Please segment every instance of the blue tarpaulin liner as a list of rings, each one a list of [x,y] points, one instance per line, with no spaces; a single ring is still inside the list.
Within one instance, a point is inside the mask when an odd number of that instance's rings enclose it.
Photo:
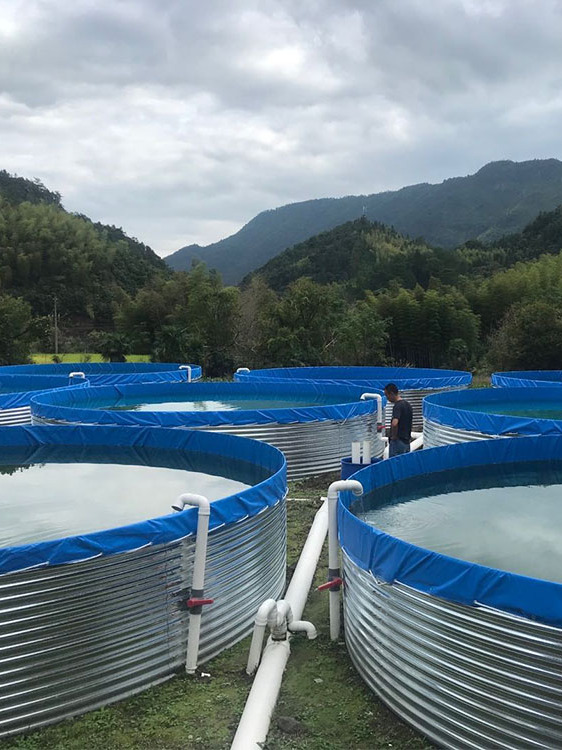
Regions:
[[[90,386],[89,380],[79,379],[69,379],[68,375],[51,376],[3,374],[0,368],[0,410],[17,408],[29,406],[32,397],[41,391],[72,386]]]
[[[390,382],[395,383],[399,389],[409,390],[435,389],[468,386],[472,380],[471,373],[462,371],[419,368],[382,367],[302,367],[259,369],[247,372],[237,372],[234,377],[239,382],[270,380],[322,381],[337,384],[343,383],[382,390]]]
[[[505,388],[506,387],[541,387],[539,388],[562,386],[562,370],[538,370],[534,371],[518,371],[502,372],[492,373],[491,380],[493,386]]]
[[[544,419],[528,416],[514,416],[473,411],[469,411],[467,407],[484,404],[492,411],[494,404],[509,404],[514,410],[531,411],[535,409],[545,410],[562,408],[562,392],[558,387],[527,390],[519,388],[485,389],[472,389],[432,395],[425,398],[423,404],[423,414],[424,418],[436,423],[456,428],[493,435],[549,435],[562,433],[562,420]]]
[[[377,405],[375,400],[359,401],[364,389],[355,386],[333,385],[317,383],[298,384],[290,383],[220,383],[169,384],[146,384],[88,388],[80,392],[67,390],[63,393],[52,392],[32,398],[32,415],[37,418],[87,424],[110,424],[176,427],[209,427],[223,425],[265,424],[270,423],[284,424],[332,420],[343,421],[376,411]],[[202,398],[224,400],[242,398],[266,399],[271,398],[318,399],[319,403],[326,397],[333,398],[341,397],[343,403],[337,404],[283,408],[216,411],[106,411],[94,407],[101,402],[109,406],[123,399],[138,399],[139,403],[150,403],[151,399],[166,398],[173,400]],[[344,401],[355,399],[348,404]]]
[[[282,453],[268,444],[235,436],[185,430],[168,430],[156,428],[69,426],[52,427],[44,426],[16,426],[0,431],[0,452],[12,456],[15,447],[25,450],[26,464],[49,461],[64,462],[62,447],[72,447],[74,462],[77,447],[83,449],[81,460],[87,461],[96,455],[96,448],[134,448],[137,464],[151,464],[151,449],[182,452],[215,457],[218,467],[224,457],[259,467],[271,475],[263,481],[248,489],[211,503],[210,530],[240,521],[278,503],[286,495],[286,462]],[[40,566],[71,563],[102,555],[111,555],[137,549],[147,545],[165,544],[196,534],[198,509],[191,509],[154,519],[84,535],[0,549],[0,574]]]
[[[465,605],[483,605],[559,627],[562,627],[562,584],[528,577],[453,558],[415,546],[387,534],[366,523],[354,515],[349,509],[358,499],[350,493],[341,493],[338,511],[339,537],[342,548],[355,564],[374,575],[376,579],[386,583],[398,582],[428,594]],[[402,480],[468,467],[474,473],[480,467],[496,465],[500,474],[502,465],[510,466],[535,462],[562,461],[562,436],[550,436],[465,443],[416,452],[378,463],[355,474],[354,478],[361,482],[366,493]]]
[[[0,379],[5,375],[62,376],[67,376],[72,372],[83,372],[92,385],[104,385],[133,383],[186,381],[188,376],[186,371],[181,363],[149,363],[145,362],[135,363],[91,363],[76,362],[70,363],[35,365],[13,365],[0,367]],[[199,380],[203,374],[200,365],[189,365],[191,369],[191,380]]]

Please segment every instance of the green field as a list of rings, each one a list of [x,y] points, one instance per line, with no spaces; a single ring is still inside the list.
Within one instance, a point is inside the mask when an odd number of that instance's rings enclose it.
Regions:
[[[58,355],[62,362],[69,363],[104,362],[102,355],[95,353],[85,353],[66,353]],[[31,356],[34,364],[52,364],[54,353],[33,353]],[[146,362],[150,361],[149,355],[137,355],[133,354],[126,357],[128,362]]]
[[[0,743],[2,750],[182,750],[228,750],[252,682],[244,670],[249,644],[248,638],[241,643],[205,665],[203,670],[211,675],[204,679],[180,675],[135,697],[47,729]],[[303,616],[317,626],[319,637],[313,642],[297,636],[292,642],[292,651],[265,750],[381,750],[387,748],[406,750],[427,750],[433,746],[394,715],[368,690],[353,668],[343,642],[333,643],[329,640],[328,596],[313,589]],[[290,571],[296,562],[317,509],[330,481],[325,479],[291,484],[288,506],[288,562]],[[317,572],[316,584],[326,581],[327,555],[325,551]],[[283,720],[284,716],[296,720],[295,733],[287,733]]]

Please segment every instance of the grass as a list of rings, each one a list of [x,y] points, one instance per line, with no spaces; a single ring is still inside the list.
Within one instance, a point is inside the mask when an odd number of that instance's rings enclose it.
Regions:
[[[94,353],[65,353],[58,355],[62,362],[69,363],[103,362],[105,361],[100,354]],[[53,353],[33,353],[31,357],[34,364],[53,364]],[[127,362],[146,362],[150,361],[149,355],[143,355],[133,354],[126,357]]]
[[[250,639],[245,640],[204,666],[209,678],[190,678],[182,675],[132,698],[40,731],[0,742],[1,750],[168,750],[228,750],[252,682],[244,671]],[[401,721],[376,698],[361,681],[351,664],[343,642],[334,644],[328,639],[328,596],[312,589],[303,617],[314,622],[319,631],[319,639],[310,642],[299,636],[292,641],[292,651],[265,750],[377,750],[381,748],[425,750],[433,746]],[[290,570],[295,564],[317,509],[333,477],[290,484],[290,498],[307,498],[288,502],[288,562]],[[283,716],[297,720],[298,733],[292,734],[282,730]],[[325,549],[315,583],[323,582],[326,577],[327,557]]]

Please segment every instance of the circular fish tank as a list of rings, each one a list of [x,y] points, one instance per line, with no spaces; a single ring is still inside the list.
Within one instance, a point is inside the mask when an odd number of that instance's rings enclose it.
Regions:
[[[83,373],[92,385],[104,385],[151,382],[195,381],[201,378],[202,372],[200,365],[173,363],[126,362],[122,363],[108,362],[99,363],[87,362],[34,365],[13,365],[0,367],[0,382],[4,375],[46,376],[50,377],[55,376],[68,378],[71,373]]]
[[[343,554],[345,639],[353,663],[367,684],[390,708],[442,748],[557,748],[562,746],[562,558],[560,532],[562,525],[562,435],[475,442],[419,452],[374,465],[354,475],[363,485],[365,494],[359,499],[347,492],[340,495],[338,514],[340,542]]]
[[[493,373],[491,377],[491,382],[494,387],[542,387],[558,387],[562,386],[562,370],[537,370],[535,371],[519,371],[501,372]]]
[[[357,387],[326,384],[272,383],[197,383],[187,386],[180,384],[149,384],[80,389],[38,395],[32,399],[32,416],[35,423],[112,424],[182,427],[234,434],[266,441],[282,450],[287,459],[289,478],[294,479],[340,470],[340,459],[349,455],[352,441],[370,441],[372,457],[381,457],[385,448],[377,426],[377,400],[360,400],[364,390]]]
[[[88,381],[81,376],[71,378],[67,375],[38,375],[4,374],[0,367],[0,427],[31,423],[31,413],[30,406],[31,398],[40,391],[71,386],[82,386],[89,385]]]
[[[185,664],[190,635],[190,595],[198,521],[197,507],[174,513],[171,507],[184,492],[203,495],[211,502],[204,594],[215,602],[202,608],[198,663],[203,663],[250,633],[256,611],[265,598],[277,598],[284,589],[286,558],[286,463],[281,453],[269,445],[232,436],[185,430],[120,427],[15,427],[0,431],[0,684],[0,736],[11,735],[73,716],[123,698],[172,677]]]
[[[428,397],[424,402],[423,410],[424,420],[424,447],[428,448],[460,442],[512,436],[562,434],[562,391],[558,388],[539,388],[527,390],[520,388],[493,389],[472,389],[460,392],[441,394]]]
[[[297,367],[248,370],[244,368],[239,369],[234,377],[238,382],[280,380],[292,382],[310,380],[324,383],[353,385],[367,390],[383,391],[385,386],[391,382],[395,383],[401,392],[402,397],[409,401],[413,410],[413,427],[420,431],[422,427],[422,402],[425,396],[437,392],[468,387],[473,380],[470,372],[421,368],[387,367],[364,367]],[[385,415],[386,427],[390,427],[392,404],[388,403]]]

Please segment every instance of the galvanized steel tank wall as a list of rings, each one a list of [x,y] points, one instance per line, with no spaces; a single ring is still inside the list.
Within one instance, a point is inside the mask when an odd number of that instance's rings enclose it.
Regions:
[[[361,569],[343,553],[345,638],[354,666],[373,691],[399,715],[442,747],[453,750],[549,748],[553,750],[562,747],[562,630],[491,609],[459,605],[422,593],[404,585],[379,583],[371,574]]]
[[[191,578],[194,538],[76,563],[0,575],[0,737],[48,724],[117,701],[170,678],[184,663],[190,616],[182,607]],[[253,517],[215,530],[209,535],[205,595],[215,599],[214,605],[204,608],[199,661],[206,661],[249,634],[258,605],[268,597],[278,598],[284,589],[286,558],[286,511],[284,499]]]
[[[481,432],[465,430],[440,423],[424,418],[423,423],[424,448],[429,448],[466,442],[470,441],[499,438],[501,436],[495,435],[491,435]]]
[[[370,441],[372,456],[379,458],[383,456],[384,444],[377,432],[376,414],[367,414],[342,421],[330,420],[306,423],[241,425],[208,428],[214,432],[224,432],[264,441],[278,448],[284,453],[287,460],[287,477],[293,480],[340,470],[342,458],[350,455],[352,441]]]

